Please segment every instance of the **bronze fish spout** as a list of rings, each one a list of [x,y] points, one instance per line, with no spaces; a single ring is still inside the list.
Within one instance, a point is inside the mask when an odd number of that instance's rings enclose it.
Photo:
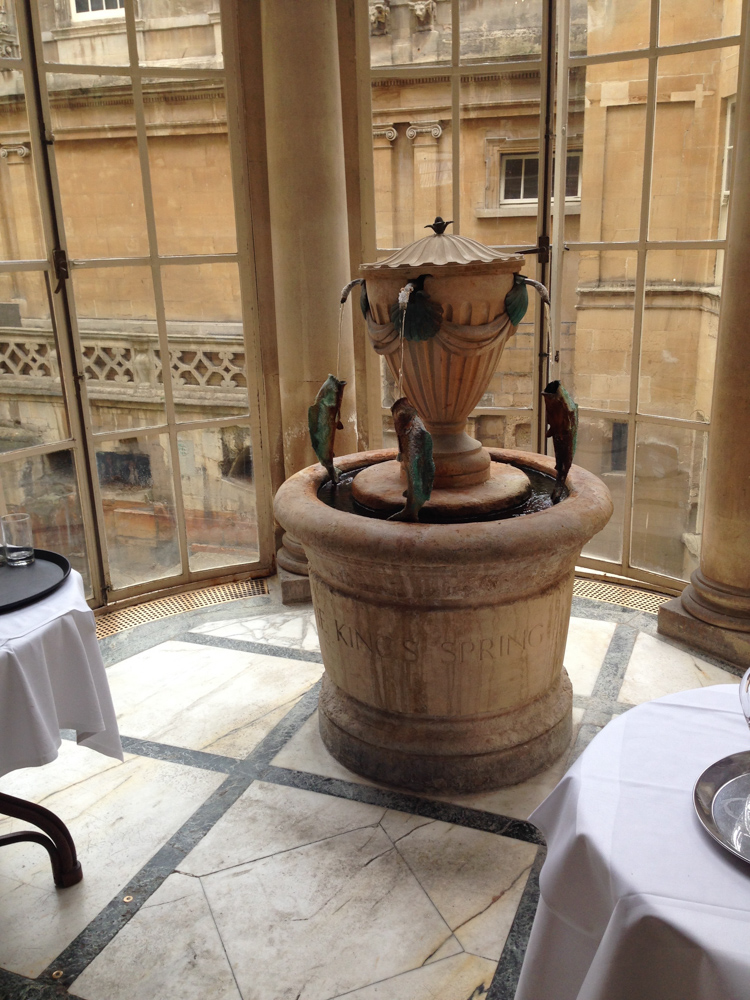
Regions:
[[[421,341],[430,339],[438,333],[442,325],[443,309],[441,304],[432,300],[430,296],[424,289],[425,280],[433,276],[429,274],[424,274],[408,281],[399,293],[397,303],[391,307],[390,318],[398,334],[408,341]]]
[[[366,287],[366,283],[364,279],[354,279],[342,289],[340,300],[341,304],[345,304],[352,290],[356,285],[360,285],[360,308],[365,319],[367,319],[367,315],[369,311],[369,302]]]
[[[435,473],[432,438],[415,409],[406,398],[402,397],[395,402],[391,408],[399,444],[398,460],[404,464],[407,480],[407,489],[403,494],[406,499],[406,504],[402,510],[389,517],[388,520],[416,522],[419,518],[419,511],[430,498],[433,486]]]
[[[505,308],[513,326],[517,327],[520,323],[528,310],[529,302],[527,286],[532,286],[539,292],[542,302],[549,306],[550,302],[549,293],[544,285],[516,272],[513,276],[513,284],[505,299]]]
[[[577,442],[578,420],[578,406],[559,381],[555,380],[549,383],[542,393],[545,403],[547,430],[546,437],[552,437],[556,462],[557,477],[552,496],[553,505],[558,503],[562,497],[566,479],[572,464]]]
[[[337,429],[343,429],[340,414],[344,387],[347,381],[338,379],[330,373],[317,394],[313,405],[308,408],[308,425],[312,446],[320,462],[325,468],[334,484],[338,484],[340,471],[333,465],[335,434]]]

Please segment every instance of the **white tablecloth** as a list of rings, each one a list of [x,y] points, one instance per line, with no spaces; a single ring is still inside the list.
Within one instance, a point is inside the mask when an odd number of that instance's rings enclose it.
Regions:
[[[519,1000],[750,1000],[750,865],[734,858],[710,838],[695,815],[692,799],[694,783],[708,765],[732,753],[750,749],[750,733],[740,710],[736,686],[724,685],[669,696],[633,709],[606,726],[555,789],[529,819],[543,831],[549,848],[540,879],[541,897],[515,999]]]
[[[56,758],[61,741],[59,729],[75,729],[78,743],[120,760],[123,756],[114,709],[96,637],[94,616],[85,601],[82,577],[72,570],[69,578],[59,589],[44,600],[15,612],[0,615],[0,776],[18,768],[43,765]]]

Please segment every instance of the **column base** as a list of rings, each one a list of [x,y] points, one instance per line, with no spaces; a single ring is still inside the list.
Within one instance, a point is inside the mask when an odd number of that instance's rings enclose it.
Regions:
[[[660,606],[658,613],[658,633],[676,639],[744,669],[750,668],[750,633],[712,624],[690,614],[683,605],[683,598],[677,597]]]
[[[277,565],[291,573],[304,576],[309,574],[308,562],[303,548],[299,541],[286,531],[282,538],[282,544],[276,554]]]
[[[293,573],[279,566],[277,570],[278,579],[280,583],[282,604],[286,605],[300,603],[305,603],[311,601],[311,593],[309,576]]]
[[[685,589],[681,597],[682,604],[689,614],[710,624],[723,628],[745,632],[750,632],[750,595],[746,590],[718,584],[706,578],[699,569],[691,574],[691,582]]]

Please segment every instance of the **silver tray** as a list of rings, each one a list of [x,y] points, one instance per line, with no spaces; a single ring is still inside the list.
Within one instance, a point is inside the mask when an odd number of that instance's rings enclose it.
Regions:
[[[730,755],[709,766],[698,779],[694,789],[693,800],[698,817],[707,832],[720,844],[738,858],[750,863],[750,750]]]

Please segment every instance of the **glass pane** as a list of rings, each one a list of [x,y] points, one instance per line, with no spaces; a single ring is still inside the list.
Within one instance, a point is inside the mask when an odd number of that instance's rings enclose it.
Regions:
[[[48,454],[16,459],[0,464],[0,514],[22,512],[31,514],[34,546],[66,555],[74,569],[82,575],[87,596],[91,596],[91,588],[87,554],[76,474],[74,453],[69,449]]]
[[[93,258],[147,256],[149,252],[140,165],[136,135],[132,87],[126,78],[49,74],[55,159],[59,181],[68,253],[71,258]]]
[[[37,0],[43,40],[43,56],[46,62],[76,65],[118,66],[129,65],[129,59],[124,10],[124,0],[66,0],[57,3],[47,0]]]
[[[742,5],[739,0],[722,2],[718,0],[689,6],[679,0],[660,0],[659,35],[659,45],[676,44],[726,36],[741,33],[741,24]]]
[[[399,87],[381,86],[375,81],[372,92],[377,234],[378,245],[382,247],[400,247],[431,233],[423,228],[439,215],[446,219],[452,219],[452,156],[450,87],[442,82],[402,81]],[[396,127],[392,121],[401,121]]]
[[[538,195],[539,167],[539,160],[535,157],[527,157],[524,161],[523,194],[523,199],[537,199]]]
[[[30,141],[23,75],[20,71],[4,70],[0,74],[0,259],[11,260],[42,259],[46,258],[35,174]]]
[[[537,294],[533,289],[529,289],[529,308],[518,328],[516,334],[506,344],[497,369],[491,380],[487,391],[480,401],[479,407],[532,407],[533,398],[534,325],[538,298]],[[531,277],[534,273],[534,264],[530,261],[523,270]],[[527,414],[522,420],[529,419]]]
[[[20,59],[20,51],[15,0],[4,0],[0,13],[0,57],[6,59]]]
[[[183,420],[217,418],[248,413],[247,373],[240,298],[238,266],[232,263],[209,264],[162,267],[162,283],[170,348],[172,377],[177,415]]]
[[[113,588],[119,589],[180,574],[181,569],[175,511],[171,459],[167,435],[140,436],[114,441],[98,442],[96,446],[96,462],[104,512],[104,524],[110,575]]]
[[[687,581],[699,562],[702,515],[702,495],[708,436],[706,432],[641,423],[637,430],[631,545],[631,566]]]
[[[607,525],[583,549],[584,556],[620,563],[622,558],[623,526],[628,498],[626,492],[626,466],[628,431],[627,417],[618,420],[580,409],[579,414],[579,426],[576,452],[574,459],[575,464],[599,476],[610,490],[614,507],[613,515]]]
[[[423,2],[395,4],[387,0],[369,3],[370,41],[371,66],[406,65],[414,63],[451,62],[451,7],[449,3],[427,0]]]
[[[223,82],[213,79],[144,80],[145,114],[149,134],[148,149],[159,254],[171,255],[231,253],[237,250],[236,228]]]
[[[40,272],[0,272],[0,452],[55,442],[69,437],[67,413],[63,396],[56,341],[50,317],[49,299],[44,274]]]
[[[542,0],[526,0],[512,5],[500,3],[495,0],[459,0],[460,28],[460,59],[463,64],[491,59],[516,60],[540,55],[542,35]]]
[[[489,245],[513,247],[532,246],[536,244],[539,176],[539,112],[540,90],[538,70],[532,66],[528,73],[494,72],[475,79],[463,78],[461,86],[461,184],[461,234]]]
[[[568,121],[569,149],[581,148],[580,215],[580,240],[587,242],[621,242],[638,240],[639,234],[645,141],[646,97],[648,63],[644,60],[595,65],[571,71],[570,90],[581,98],[571,103]],[[577,239],[568,224],[571,220],[569,213],[566,218],[566,239]]]
[[[531,426],[533,415],[531,411],[520,408],[512,414],[488,414],[480,415],[470,418],[469,433],[480,441],[485,447],[513,449],[531,451]]]
[[[190,570],[196,571],[232,566],[257,560],[259,556],[252,444],[249,427],[235,426],[182,432],[178,436],[178,443],[188,545]]]
[[[175,66],[223,68],[223,60],[219,0],[180,0],[179,4],[171,0],[140,0],[138,17],[143,26],[139,39],[139,63],[143,66]]]
[[[697,240],[717,237],[722,196],[722,165],[725,157],[727,100],[736,93],[738,49],[734,46],[665,57],[659,61],[649,238],[653,240]]]
[[[636,252],[604,251],[570,252],[564,255],[564,272],[562,317],[572,342],[566,344],[564,326],[561,356],[561,378],[580,406],[609,410],[629,410],[630,380],[637,256]]]
[[[717,253],[713,251],[672,250],[647,252],[646,293],[641,352],[639,412],[695,420],[709,421],[719,312],[721,275],[717,266]]]
[[[651,0],[571,0],[571,26],[570,51],[572,55],[595,55],[604,53],[642,49],[649,46]]]
[[[113,267],[109,268],[78,268],[73,270],[75,300],[92,424],[94,432],[119,430],[166,423],[166,417],[151,270],[146,267]]]

